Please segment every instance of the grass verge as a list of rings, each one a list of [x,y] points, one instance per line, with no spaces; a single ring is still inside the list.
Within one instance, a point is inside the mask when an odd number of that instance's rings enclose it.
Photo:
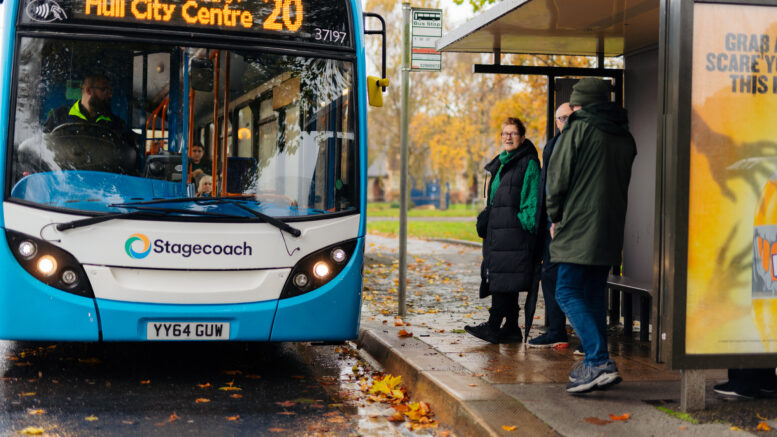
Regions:
[[[408,223],[408,236],[419,238],[441,238],[465,240],[479,242],[483,241],[477,235],[474,223],[468,222],[424,222],[412,221]],[[399,225],[399,221],[370,221],[367,225],[368,232],[383,234],[394,236],[398,236]]]
[[[408,208],[408,217],[476,217],[480,210],[475,208],[468,204],[455,204],[446,210]],[[367,208],[367,213],[368,217],[399,217],[399,207],[394,204],[383,202],[378,203],[368,203]]]

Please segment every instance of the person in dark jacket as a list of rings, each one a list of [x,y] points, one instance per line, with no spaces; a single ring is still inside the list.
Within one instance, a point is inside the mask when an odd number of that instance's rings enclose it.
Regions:
[[[492,175],[487,190],[488,219],[483,245],[482,279],[480,297],[492,296],[492,304],[488,321],[476,326],[466,326],[465,330],[474,336],[494,344],[513,342],[522,342],[523,338],[518,321],[519,309],[518,299],[520,291],[527,291],[531,288],[535,270],[534,250],[536,229],[537,189],[539,182],[540,170],[537,152],[532,142],[525,138],[525,127],[518,118],[507,118],[502,125],[501,138],[502,152],[485,166],[486,170]]]
[[[542,270],[541,277],[546,319],[548,323],[548,328],[547,332],[528,341],[529,347],[540,348],[569,348],[568,338],[566,330],[566,317],[555,299],[556,285],[556,280],[558,272],[558,264],[550,261],[550,228],[551,224],[547,217],[546,198],[545,194],[547,177],[547,169],[550,162],[555,145],[563,130],[569,117],[573,112],[569,104],[565,102],[558,106],[555,115],[555,123],[559,133],[550,140],[544,147],[542,157],[542,167],[538,192],[539,206],[538,222],[540,231],[538,237],[543,248]]]
[[[607,346],[605,287],[610,266],[620,265],[631,168],[636,154],[636,144],[628,129],[627,113],[624,109],[610,102],[611,90],[609,82],[592,78],[583,78],[573,88],[570,103],[574,111],[556,145],[547,173],[547,209],[551,224],[550,260],[559,264],[556,293],[556,299],[581,340],[586,358],[571,370],[567,392],[580,393],[608,387],[621,381],[615,362],[610,359]]]

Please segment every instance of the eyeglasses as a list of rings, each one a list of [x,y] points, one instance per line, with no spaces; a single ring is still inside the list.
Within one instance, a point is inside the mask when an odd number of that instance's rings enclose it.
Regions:
[[[518,137],[521,135],[517,132],[502,132],[501,135],[503,137],[511,137],[509,136]]]
[[[91,88],[100,90],[102,92],[112,92],[112,88],[109,86],[91,86]]]
[[[564,123],[568,120],[569,116],[570,115],[564,115],[562,116],[556,117],[556,121],[557,120],[561,122]]]

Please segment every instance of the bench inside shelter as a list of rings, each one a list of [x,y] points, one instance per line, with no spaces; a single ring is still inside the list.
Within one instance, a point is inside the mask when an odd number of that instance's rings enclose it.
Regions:
[[[627,276],[618,276],[610,274],[607,280],[607,286],[610,301],[609,310],[610,326],[617,326],[620,319],[621,302],[622,302],[624,326],[624,336],[631,337],[633,334],[633,295],[639,299],[639,314],[640,330],[639,337],[640,341],[649,341],[650,321],[650,312],[653,296],[652,284],[647,282],[635,280]]]

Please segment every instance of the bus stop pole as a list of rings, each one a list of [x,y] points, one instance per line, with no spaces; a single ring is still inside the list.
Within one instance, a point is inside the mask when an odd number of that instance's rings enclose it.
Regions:
[[[407,221],[408,199],[408,147],[409,101],[410,41],[410,16],[411,8],[409,2],[402,2],[402,8],[403,16],[402,45],[401,57],[402,61],[401,72],[401,102],[400,151],[400,202],[399,225],[399,252],[398,315],[404,317],[406,313],[407,257]]]

